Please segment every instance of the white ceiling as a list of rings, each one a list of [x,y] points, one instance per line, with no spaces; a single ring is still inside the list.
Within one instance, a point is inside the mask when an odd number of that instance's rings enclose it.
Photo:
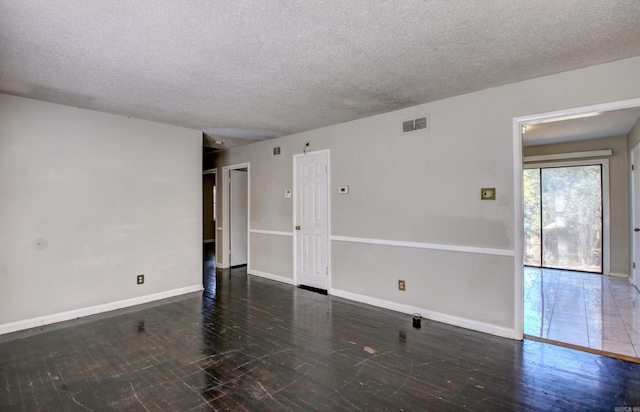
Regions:
[[[265,0],[193,0],[188,2],[171,0],[0,0],[0,92],[202,130],[212,139],[226,142],[224,147],[325,126],[526,79],[640,55],[640,2],[636,0],[489,0],[485,1],[415,0],[394,1],[362,0],[269,1]]]
[[[555,121],[537,124],[527,125],[523,140],[525,146],[530,146],[547,144],[562,143],[573,141],[627,135],[640,117],[640,108],[633,108],[606,112],[590,117],[559,121]]]

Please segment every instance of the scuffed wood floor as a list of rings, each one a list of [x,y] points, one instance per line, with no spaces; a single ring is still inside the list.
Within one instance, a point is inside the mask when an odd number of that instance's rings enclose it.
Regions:
[[[412,317],[246,275],[246,268],[222,271],[204,283],[211,289],[202,294],[195,294],[0,337],[0,411],[89,411],[290,410],[358,410],[435,411],[456,410],[611,410],[623,406],[640,406],[640,365],[533,341],[518,342],[424,320],[421,329],[412,328]]]

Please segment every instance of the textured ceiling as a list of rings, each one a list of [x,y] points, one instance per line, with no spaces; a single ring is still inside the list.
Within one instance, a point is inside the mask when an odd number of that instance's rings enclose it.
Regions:
[[[196,0],[185,2],[170,0],[0,0],[0,92],[203,130],[211,140],[242,142],[246,138],[266,138],[325,126],[508,83],[640,55],[640,0],[523,0],[451,1],[407,0],[403,1],[359,0],[272,1],[262,0]]]

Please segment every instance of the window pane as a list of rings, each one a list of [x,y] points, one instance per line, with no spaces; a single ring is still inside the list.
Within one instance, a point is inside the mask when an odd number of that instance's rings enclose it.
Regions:
[[[542,242],[543,248],[542,264],[546,267],[595,272],[602,272],[602,210],[601,165],[549,168],[542,169]]]
[[[540,169],[525,169],[523,176],[524,200],[524,243],[525,247],[524,254],[524,264],[528,266],[541,266],[541,224],[540,226],[541,214],[540,183]]]

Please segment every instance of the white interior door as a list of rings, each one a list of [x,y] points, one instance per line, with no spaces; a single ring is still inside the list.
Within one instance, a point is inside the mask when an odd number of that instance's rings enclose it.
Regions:
[[[328,152],[316,152],[294,157],[296,183],[295,188],[295,254],[295,272],[297,284],[327,290],[328,286],[328,233],[329,229],[328,214]]]
[[[631,282],[633,285],[640,286],[640,229],[640,145],[636,145],[631,152],[631,161],[633,168],[631,175],[632,183],[631,197],[632,219],[632,248],[632,269]]]
[[[246,169],[229,170],[230,227],[230,266],[246,265],[248,261],[248,195],[248,173]]]

